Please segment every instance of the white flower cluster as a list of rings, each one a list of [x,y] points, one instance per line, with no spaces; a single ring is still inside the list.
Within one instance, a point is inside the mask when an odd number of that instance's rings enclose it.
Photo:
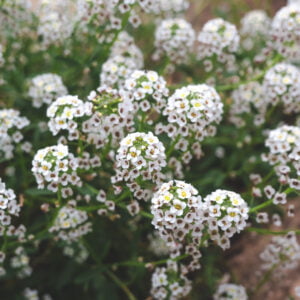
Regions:
[[[48,124],[49,128],[53,135],[57,135],[61,130],[67,130],[69,133],[68,139],[71,140],[78,139],[80,135],[78,128],[79,121],[85,117],[90,117],[92,114],[92,110],[93,106],[91,102],[84,102],[76,96],[67,95],[67,96],[60,97],[56,100],[48,107],[47,112],[47,117],[50,118]]]
[[[241,27],[240,31],[241,35],[246,36],[250,36],[255,38],[258,34],[258,36],[262,36],[264,37],[268,35],[271,23],[271,21],[264,10],[255,10],[248,12],[241,20]]]
[[[5,232],[5,228],[8,228],[11,224],[11,216],[18,216],[20,211],[20,206],[16,200],[16,196],[13,190],[9,189],[7,189],[5,183],[2,182],[1,177],[0,180],[0,236],[2,236]]]
[[[300,175],[300,128],[293,126],[284,125],[276,129],[270,131],[267,140],[266,138],[265,144],[269,149],[269,153],[262,155],[262,159],[272,165],[275,165],[275,169],[276,173],[279,177],[279,181],[282,183],[287,183],[293,188],[300,189],[300,181],[297,179]],[[294,176],[297,178],[289,178]]]
[[[297,238],[294,232],[290,232],[284,236],[277,236],[273,237],[271,242],[260,255],[263,262],[262,268],[265,270],[270,270],[275,266],[278,274],[282,274],[283,271],[291,269],[295,269],[299,264],[300,258],[300,246],[297,240]]]
[[[228,283],[226,284],[220,284],[215,294],[214,295],[214,300],[247,300],[248,298],[245,288],[243,286],[235,284]]]
[[[41,48],[46,49],[52,45],[60,45],[66,42],[70,37],[74,29],[74,26],[76,22],[76,18],[73,11],[74,7],[72,1],[42,1],[38,14],[39,14],[39,25],[37,31],[38,35],[42,37]]]
[[[166,98],[169,93],[169,91],[166,85],[166,82],[162,76],[159,76],[157,72],[153,71],[143,71],[135,70],[126,81],[124,89],[121,93],[124,99],[128,101],[132,100],[134,111],[140,110],[145,113],[154,110],[159,113],[165,107],[166,103]],[[142,122],[147,121],[151,123],[151,120],[141,120]]]
[[[18,145],[23,140],[23,136],[20,130],[29,125],[29,120],[25,117],[21,117],[19,111],[12,109],[1,109],[0,112],[0,158],[11,159],[13,156],[13,151],[15,147],[14,144]],[[26,152],[26,147],[22,149]],[[22,144],[25,146],[27,143]]]
[[[152,283],[151,294],[156,300],[162,300],[167,299],[174,300],[181,299],[188,295],[191,290],[192,286],[191,282],[183,273],[183,268],[175,262],[169,260],[166,267],[157,267],[152,275],[152,280],[151,278]]]
[[[282,55],[290,59],[298,58],[300,54],[300,6],[297,4],[291,4],[280,9],[276,14],[272,22],[271,29],[271,36],[270,47],[275,50]]]
[[[240,33],[243,39],[241,43],[244,48],[249,51],[253,49],[258,43],[262,43],[268,37],[271,25],[271,20],[268,16],[265,11],[261,10],[254,10],[247,13],[241,20],[241,26]]]
[[[285,113],[300,112],[300,72],[298,68],[292,65],[284,63],[280,63],[269,69],[264,78],[263,85],[264,92],[265,96],[265,101],[274,105],[278,104],[279,102],[283,104]]]
[[[62,79],[59,75],[50,73],[39,75],[33,78],[30,83],[29,88],[28,95],[32,98],[33,102],[33,106],[37,108],[41,107],[44,103],[48,105],[52,103],[55,99],[61,96],[67,95],[68,92],[67,89],[63,83]]]
[[[264,116],[266,112],[268,103],[265,101],[265,97],[263,88],[261,84],[256,81],[254,81],[240,86],[231,93],[232,101],[230,109],[230,121],[239,127],[244,126],[246,123],[243,117],[243,114],[247,114],[247,116],[254,115],[254,125],[261,125],[264,120]]]
[[[30,276],[32,273],[32,269],[29,263],[30,261],[29,257],[26,252],[24,248],[20,246],[14,251],[15,255],[15,256],[12,257],[10,263],[12,268],[17,270],[17,276],[22,279],[23,278]]]
[[[74,201],[69,201],[67,206],[65,206],[60,209],[52,227],[48,231],[52,233],[56,233],[58,238],[64,241],[70,242],[78,240],[81,236],[85,235],[91,231],[91,224],[88,220],[88,216],[87,212],[79,210],[75,208],[76,202]]]
[[[222,249],[226,249],[230,247],[230,238],[236,233],[238,233],[246,227],[246,220],[248,219],[248,215],[249,209],[247,203],[242,199],[240,195],[236,193],[231,191],[223,190],[218,189],[204,198],[204,202],[202,207],[203,215],[203,221],[207,228],[209,235],[210,239],[216,242]]]
[[[194,244],[199,245],[201,240],[203,227],[201,217],[201,204],[202,206],[201,196],[199,196],[197,191],[193,186],[182,181],[174,180],[163,184],[154,195],[151,202],[151,212],[153,215],[152,223],[159,232],[161,237],[166,241],[168,247],[173,251],[179,249],[184,242],[192,243],[187,240],[188,236],[192,238]],[[200,258],[200,253],[197,253],[197,258]]]
[[[120,140],[124,138],[128,132],[134,131],[133,125],[134,125],[132,110],[133,112],[133,107],[131,99],[127,100],[124,100],[118,91],[101,85],[96,91],[92,91],[87,98],[93,103],[93,109],[95,112],[90,119],[87,120],[82,123],[82,131],[87,135],[86,139],[89,144],[95,145],[96,149],[101,148],[105,145],[110,142],[112,147],[114,148],[119,145]]]
[[[161,15],[161,14],[168,17],[172,17],[173,15],[177,15],[182,13],[187,10],[189,6],[189,2],[186,0],[156,0],[150,1],[138,0],[139,5],[143,8],[142,9],[149,13],[152,13],[157,15]]]
[[[110,87],[120,88],[124,86],[125,80],[130,76],[132,72],[136,69],[137,65],[134,59],[133,58],[119,55],[118,55],[108,59],[102,66],[102,69],[100,75],[100,84],[103,85]]]
[[[169,59],[171,63],[179,64],[187,61],[188,54],[192,51],[195,39],[195,32],[191,25],[183,19],[166,19],[168,20],[163,20],[156,30],[155,35],[155,41],[156,53],[154,56],[155,60],[165,55]]]
[[[130,134],[121,141],[116,158],[116,175],[112,179],[112,183],[114,184],[118,182],[124,181],[137,199],[143,199],[147,200],[149,196],[149,190],[143,190],[139,183],[141,181],[150,181],[158,185],[160,184],[163,178],[163,174],[161,172],[162,168],[166,166],[165,149],[163,145],[154,134],[150,132],[146,133],[141,133],[138,132]]]
[[[67,198],[73,195],[73,189],[69,186],[81,186],[82,183],[76,172],[78,166],[78,162],[74,155],[70,153],[67,146],[59,144],[54,146],[47,147],[39,150],[34,157],[32,164],[32,171],[35,177],[38,184],[38,188],[44,188],[47,183],[46,188],[56,193],[61,186],[61,193],[63,198]]]
[[[121,31],[123,32],[120,32],[116,40],[112,46],[111,49],[110,53],[110,57],[120,56],[127,57],[128,57],[134,60],[135,64],[136,64],[135,69],[139,69],[143,68],[144,64],[144,60],[142,51],[135,45],[133,37],[129,35],[126,31]]]
[[[233,64],[234,60],[234,56],[231,54],[237,52],[239,46],[239,42],[240,38],[236,26],[220,18],[216,18],[218,19],[213,19],[207,22],[198,36],[198,40],[200,44],[198,50],[199,59],[202,59],[215,57],[219,62],[224,63],[224,62]]]
[[[0,24],[1,34],[5,34],[9,36],[16,37],[20,36],[24,37],[26,35],[30,32],[30,26],[33,20],[33,15],[31,9],[32,4],[30,0],[10,0],[8,1],[2,1],[1,5],[0,16]]]
[[[178,141],[174,148],[183,152],[182,159],[186,165],[192,158],[192,151],[198,159],[202,154],[200,143],[205,137],[215,135],[216,131],[216,125],[221,121],[223,112],[223,104],[221,101],[220,97],[213,87],[211,87],[205,84],[200,84],[198,85],[190,85],[176,90],[172,96],[168,98],[167,107],[162,113],[167,116],[169,124],[167,125],[158,124],[156,127],[156,134],[166,132],[170,138]]]

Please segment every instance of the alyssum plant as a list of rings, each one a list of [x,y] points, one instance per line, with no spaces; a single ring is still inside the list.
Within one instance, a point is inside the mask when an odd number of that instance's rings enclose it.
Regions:
[[[264,10],[249,11],[236,25],[219,16],[208,21],[198,33],[183,16],[189,6],[198,4],[182,0],[94,0],[40,1],[32,7],[29,0],[1,0],[0,5],[0,177],[0,257],[1,299],[144,299],[150,292],[152,299],[256,299],[260,288],[274,276],[281,276],[289,269],[296,267],[300,259],[300,247],[297,241],[298,229],[280,229],[283,218],[296,216],[298,210],[288,199],[300,193],[300,71],[297,66],[300,61],[300,2],[295,1],[282,8],[271,19]],[[227,271],[224,253],[230,253],[231,246],[250,231],[275,235],[262,254],[256,286],[244,287],[233,277],[221,277]],[[227,19],[233,19],[229,9]],[[226,5],[235,5],[231,0]]]

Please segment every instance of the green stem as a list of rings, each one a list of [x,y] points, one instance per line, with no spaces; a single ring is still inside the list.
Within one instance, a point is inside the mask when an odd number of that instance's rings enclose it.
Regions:
[[[108,270],[105,271],[108,276],[122,289],[127,296],[129,300],[135,300],[137,299],[128,288],[115,274]]]
[[[266,272],[262,278],[258,283],[255,288],[253,292],[253,294],[256,294],[261,288],[264,284],[268,282],[272,275],[273,271],[277,268],[278,264],[274,264],[276,265],[273,265],[271,269]]]
[[[286,234],[290,232],[294,232],[296,234],[300,234],[300,230],[296,229],[291,229],[279,231],[275,231],[263,228],[258,228],[250,227],[246,229],[246,231],[251,232],[255,232],[259,234],[265,234],[278,235],[282,235]]]
[[[179,134],[171,144],[166,153],[167,160],[169,159],[175,147],[175,146],[179,140],[180,139],[180,135]]]
[[[254,213],[273,204],[273,199],[271,199],[263,203],[251,208],[249,212],[250,213]],[[289,187],[282,193],[288,194],[287,195],[292,192],[293,192],[293,189]]]

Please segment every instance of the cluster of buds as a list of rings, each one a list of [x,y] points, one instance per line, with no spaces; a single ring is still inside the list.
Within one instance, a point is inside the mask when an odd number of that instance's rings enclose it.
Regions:
[[[45,74],[39,75],[33,78],[29,84],[29,89],[28,93],[29,97],[33,99],[33,106],[37,108],[41,107],[44,104],[49,105],[57,98],[68,94],[67,89],[63,83],[62,79],[59,75],[50,73]]]
[[[134,124],[132,110],[133,112],[133,106],[131,100],[124,100],[117,90],[103,86],[92,92],[88,95],[88,100],[92,102],[94,113],[91,118],[82,123],[82,130],[86,135],[86,139],[89,144],[93,144],[98,149],[110,142],[112,147],[118,146],[121,139],[123,139],[126,134],[134,130],[133,126]]]
[[[78,128],[79,121],[92,115],[92,110],[93,106],[91,102],[84,102],[76,96],[72,96],[68,95],[59,98],[51,104],[47,110],[47,117],[51,119],[48,123],[49,128],[53,135],[57,135],[61,130],[67,130],[69,133],[68,139],[70,140],[79,139],[80,135]]]
[[[199,32],[198,40],[200,44],[198,50],[198,55],[200,60],[205,59],[205,66],[207,71],[212,70],[213,66],[213,59],[215,59],[221,63],[227,63],[228,67],[232,66],[234,62],[234,58],[233,53],[237,52],[239,46],[239,42],[240,38],[236,26],[220,18],[209,20],[205,25],[200,33]]]
[[[284,63],[280,63],[271,68],[266,74],[263,83],[263,88],[265,96],[265,101],[270,104],[275,105],[279,103],[283,104],[285,114],[286,113],[294,113],[300,111],[300,72],[298,68],[292,65]]]
[[[163,20],[156,30],[155,35],[155,42],[156,52],[154,56],[155,59],[158,59],[165,55],[170,61],[172,63],[178,64],[186,62],[188,55],[192,50],[194,44],[195,38],[195,32],[190,24],[183,19],[166,19],[168,20]]]
[[[246,291],[244,287],[240,285],[228,283],[224,284],[220,284],[215,294],[213,299],[216,300],[247,300],[248,298]]]
[[[112,183],[114,184],[118,182],[124,181],[128,187],[137,199],[146,199],[150,196],[149,190],[141,188],[147,181],[158,185],[162,182],[163,176],[161,172],[162,168],[166,166],[165,149],[163,145],[153,133],[142,133],[136,132],[129,135],[122,140],[116,156],[116,175],[112,179]]]
[[[158,113],[165,107],[166,103],[166,98],[169,93],[169,91],[166,85],[166,82],[163,77],[159,76],[157,72],[153,71],[141,71],[137,70],[132,73],[130,77],[126,80],[124,89],[121,93],[125,101],[132,101],[134,111],[136,112],[140,110],[143,114],[148,113],[155,111]],[[146,120],[139,120],[142,122],[148,121],[151,125],[152,119]]]
[[[185,276],[185,270],[184,266],[180,265],[173,261],[169,260],[166,267],[157,267],[152,275],[152,280],[151,294],[156,300],[173,299],[179,299],[183,298],[188,295],[191,290],[192,285],[190,280]]]
[[[248,215],[249,209],[247,203],[242,199],[240,195],[234,192],[225,190],[216,190],[216,191],[208,195],[204,198],[204,202],[202,207],[202,211],[203,215],[202,218],[203,222],[207,228],[210,239],[216,242],[222,249],[226,249],[230,247],[230,238],[236,233],[238,233],[243,230],[246,226],[246,220],[248,219]]]
[[[39,150],[34,157],[32,164],[32,171],[35,177],[38,184],[38,188],[43,189],[47,184],[46,188],[54,192],[60,191],[63,198],[67,198],[73,195],[73,191],[71,186],[81,186],[82,182],[76,172],[78,166],[78,162],[72,153],[69,153],[68,147],[64,145],[59,144],[54,146],[47,147]]]
[[[11,159],[13,156],[13,151],[15,147],[14,144],[18,145],[23,140],[23,136],[20,130],[29,125],[29,120],[25,117],[21,117],[19,111],[12,109],[1,109],[0,112],[0,158]],[[25,143],[21,146],[23,151],[29,152],[31,150],[31,146],[29,143]]]
[[[68,204],[60,209],[52,227],[49,230],[49,232],[57,234],[57,238],[64,241],[71,242],[77,241],[79,238],[88,233],[92,230],[91,227],[92,226],[90,222],[88,222],[88,216],[87,212],[76,209],[76,201],[72,200],[68,202]]]

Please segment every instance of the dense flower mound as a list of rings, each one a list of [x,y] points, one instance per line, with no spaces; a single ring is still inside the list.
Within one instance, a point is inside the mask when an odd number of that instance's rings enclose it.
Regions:
[[[245,126],[246,123],[243,117],[246,115],[254,115],[254,124],[258,126],[264,122],[264,117],[268,107],[268,103],[265,99],[264,90],[261,84],[257,82],[251,82],[244,85],[242,85],[237,89],[232,92],[232,103],[230,109],[230,121],[236,125],[240,127],[241,126]]]
[[[48,123],[49,128],[53,135],[57,135],[61,130],[67,130],[69,133],[69,138],[74,139],[74,136],[79,138],[79,133],[77,129],[78,125],[77,120],[84,117],[88,117],[92,115],[92,108],[93,106],[91,102],[84,102],[76,96],[67,95],[59,98],[51,104],[47,110],[47,117],[51,119]]]
[[[252,51],[255,47],[265,43],[268,38],[269,33],[271,26],[271,20],[268,16],[266,12],[262,10],[254,10],[245,14],[245,15],[241,20],[241,26],[240,30],[241,40],[241,45],[245,50]]]
[[[148,190],[143,190],[139,183],[141,181],[150,181],[154,183],[159,184],[163,178],[162,169],[166,164],[165,149],[163,145],[153,133],[142,133],[136,132],[129,135],[122,140],[116,156],[116,175],[112,179],[113,183],[124,181],[137,199],[142,199],[146,200],[149,195]]]
[[[59,239],[69,242],[77,240],[82,236],[86,234],[91,231],[91,224],[88,220],[88,216],[87,212],[78,210],[75,206],[76,202],[74,201],[69,201],[68,206],[64,206],[60,209],[52,227],[48,230],[51,232],[56,234]]]
[[[274,105],[281,103],[283,104],[285,113],[291,113],[300,112],[300,70],[296,67],[292,65],[284,63],[280,63],[269,69],[264,78],[263,87],[266,101]]]
[[[212,59],[214,58],[218,61],[222,63],[226,62],[230,67],[234,62],[234,58],[233,53],[237,52],[239,47],[239,43],[240,39],[236,26],[220,18],[216,18],[218,19],[213,19],[207,22],[199,33],[198,38],[199,45],[198,50],[198,55],[199,59],[206,59],[207,69],[210,70],[210,65],[213,66],[214,62],[212,61],[209,62],[207,59]]]
[[[195,33],[191,25],[183,19],[168,19],[163,21],[157,28],[155,34],[155,46],[157,50],[155,57],[157,59],[164,55],[173,63],[178,64],[186,62],[188,55],[191,51],[195,40]]]
[[[81,181],[79,177],[76,172],[78,166],[78,162],[72,153],[69,153],[68,147],[64,145],[59,144],[59,145],[52,146],[41,149],[36,153],[32,162],[32,171],[36,179],[39,188],[46,188],[56,193],[60,187],[61,189],[61,194],[63,198],[67,198],[73,194],[72,188],[70,186],[81,186]]]
[[[202,236],[202,223],[200,211],[202,203],[201,196],[199,196],[197,191],[193,186],[182,181],[174,180],[170,181],[170,182],[162,184],[158,191],[154,195],[151,202],[151,212],[153,215],[153,219],[152,223],[159,232],[161,236],[167,243],[168,247],[175,249],[180,245],[190,236],[195,239],[198,243]]]
[[[248,214],[249,210],[248,206],[244,199],[242,199],[240,195],[234,192],[225,190],[221,190],[219,189],[204,198],[203,207],[202,206],[204,224],[207,226],[208,232],[210,239],[214,240],[218,245],[224,249],[230,248],[230,239],[233,235],[242,231],[246,226],[246,221],[249,216]]]
[[[270,47],[275,50],[279,53],[287,58],[292,59],[299,57],[300,53],[299,49],[300,39],[300,8],[299,4],[291,4],[280,9],[276,14],[272,22],[271,31],[271,40]]]
[[[295,269],[299,265],[300,255],[300,246],[297,240],[297,238],[294,232],[290,232],[284,236],[277,236],[273,237],[271,242],[260,255],[260,257],[263,262],[262,268],[266,270],[272,269],[272,267],[276,266],[280,269],[279,274],[286,270],[291,269]]]
[[[0,112],[0,158],[10,159],[14,156],[13,152],[16,146],[23,140],[23,136],[20,130],[29,125],[29,120],[25,117],[20,116],[20,112],[16,110],[12,109],[1,109]],[[22,149],[27,152],[31,150],[31,145],[28,143],[23,143]]]
[[[103,64],[102,69],[100,75],[100,83],[101,85],[105,85],[111,87],[119,88],[124,86],[125,81],[136,68],[136,63],[134,59],[130,57],[122,56],[118,55],[111,58],[110,58]]]
[[[67,95],[68,92],[67,89],[63,83],[62,79],[59,75],[50,73],[39,75],[35,77],[30,81],[28,94],[30,98],[32,98],[33,102],[33,106],[37,108],[41,107],[43,104],[50,105],[57,98],[61,96]]]
[[[300,189],[300,181],[298,178],[300,175],[300,127],[284,125],[276,129],[270,131],[268,136],[264,144],[269,148],[269,153],[263,154],[262,159],[270,164],[275,166],[275,171],[278,176],[281,183],[288,183],[291,187],[296,189]]]
[[[144,60],[142,51],[135,45],[133,37],[129,35],[126,31],[123,31],[119,33],[119,34],[111,49],[110,56],[111,58],[117,56],[129,57],[129,58],[133,59],[136,64],[135,69],[139,69],[143,68],[144,64]]]
[[[205,84],[200,84],[198,85],[190,85],[176,90],[172,96],[168,100],[167,106],[163,113],[163,114],[167,116],[169,124],[174,124],[174,130],[170,131],[167,125],[166,130],[170,138],[175,138],[179,135],[185,137],[189,136],[193,138],[193,140],[202,141],[207,136],[215,135],[215,126],[221,121],[223,112],[223,105],[220,97],[213,87],[211,87]]]
[[[88,99],[93,105],[93,115],[89,119],[84,121],[81,125],[82,129],[81,130],[86,136],[87,142],[93,145],[98,149],[110,143],[113,148],[119,147],[119,142],[126,136],[128,132],[132,132],[134,123],[133,118],[134,118],[133,111],[133,105],[131,99],[124,99],[119,91],[105,86],[101,86],[96,90],[90,92]]]
[[[215,294],[214,295],[214,300],[247,300],[248,298],[245,288],[243,286],[235,284],[220,284]]]
[[[126,81],[124,89],[121,93],[124,99],[128,101],[131,100],[134,106],[133,107],[136,113],[139,110],[145,113],[154,110],[158,113],[165,107],[166,103],[166,98],[169,93],[166,82],[162,76],[159,76],[157,72],[153,71],[143,71],[135,70],[129,77]],[[152,123],[151,119],[146,121]]]
[[[152,284],[151,293],[154,298],[158,300],[169,299],[180,299],[188,295],[191,289],[192,282],[183,274],[184,268],[176,263],[168,260],[166,267],[157,267],[154,272],[152,276]]]
[[[256,38],[258,34],[258,36],[262,36],[264,37],[268,35],[269,30],[271,23],[271,21],[265,11],[261,10],[255,10],[248,12],[241,20],[241,27],[240,31],[242,35],[246,36],[250,36]]]

